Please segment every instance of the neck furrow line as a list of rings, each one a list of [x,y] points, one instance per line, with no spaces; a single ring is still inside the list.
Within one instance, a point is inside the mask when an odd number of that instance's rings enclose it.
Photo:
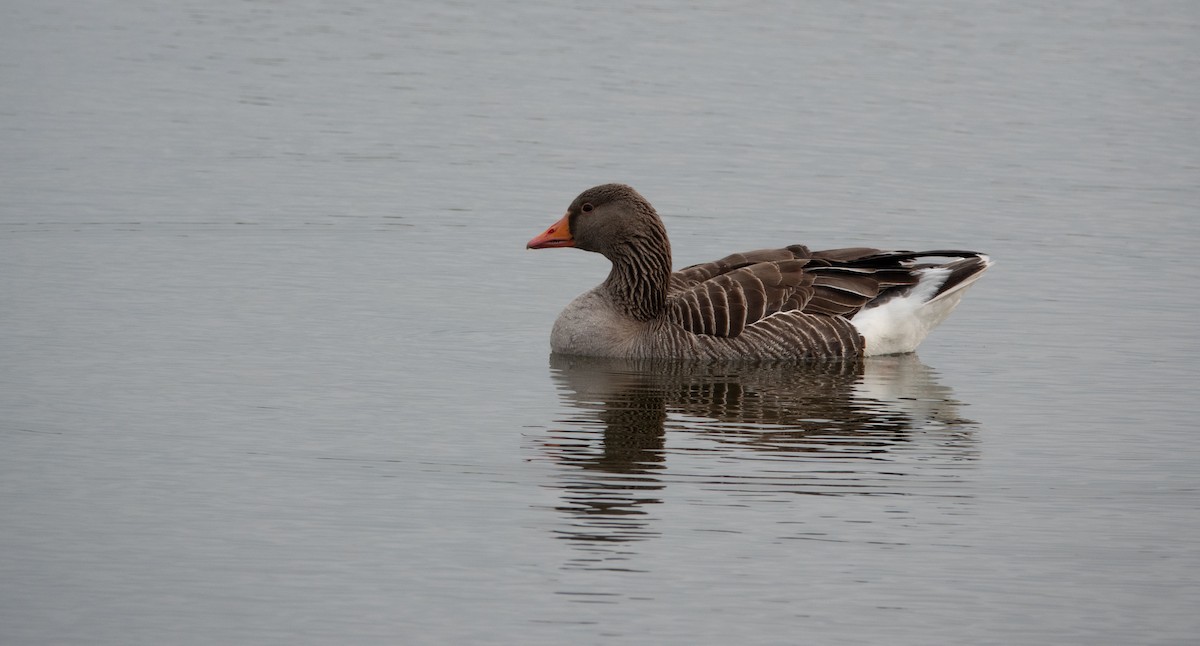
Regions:
[[[669,249],[664,249],[659,245],[632,245],[622,253],[614,253],[610,257],[614,267],[605,283],[616,305],[633,318],[640,321],[648,321],[658,318],[663,314],[666,304],[666,294],[670,278],[671,266]]]

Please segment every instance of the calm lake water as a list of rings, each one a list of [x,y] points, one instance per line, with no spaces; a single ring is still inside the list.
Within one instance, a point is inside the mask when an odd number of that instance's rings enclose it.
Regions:
[[[1195,277],[1200,265],[1200,6],[1193,2],[1034,2],[629,4],[489,3],[64,2],[8,2],[0,32],[0,644],[1193,644],[1200,633],[1200,436],[1195,429],[1200,368]],[[651,366],[550,357],[548,331],[561,306],[605,277],[605,260],[576,250],[524,251],[524,242],[558,218],[580,189],[610,180],[632,183],[657,205],[672,235],[677,267],[776,244],[983,249],[999,262],[916,355],[837,365]]]

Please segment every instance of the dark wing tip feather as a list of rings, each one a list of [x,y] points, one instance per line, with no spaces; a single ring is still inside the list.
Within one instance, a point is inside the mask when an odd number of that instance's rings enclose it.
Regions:
[[[938,291],[938,295],[951,291],[963,283],[970,280],[987,269],[990,265],[988,259],[980,253],[972,257],[968,257],[943,265],[951,270],[949,275]]]

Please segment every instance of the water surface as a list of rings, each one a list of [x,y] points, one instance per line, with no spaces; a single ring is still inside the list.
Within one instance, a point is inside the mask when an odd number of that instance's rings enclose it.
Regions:
[[[1185,644],[1199,632],[1200,566],[1195,385],[1199,358],[1193,290],[1200,196],[1200,17],[1192,3],[950,3],[905,7],[833,3],[576,7],[547,3],[297,5],[222,1],[195,4],[16,2],[0,26],[0,556],[0,642],[18,644],[304,643]],[[583,188],[609,180],[634,183],[663,213],[679,266],[775,245],[980,248],[999,262],[915,355],[836,364],[662,366],[550,357],[548,332],[558,310],[608,271],[602,258],[572,250],[523,251]]]

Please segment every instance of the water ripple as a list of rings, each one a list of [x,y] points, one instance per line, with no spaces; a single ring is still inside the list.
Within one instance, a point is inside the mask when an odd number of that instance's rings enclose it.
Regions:
[[[564,518],[555,535],[588,547],[591,556],[574,565],[595,568],[596,547],[655,538],[660,532],[654,510],[669,493],[685,495],[693,506],[747,506],[810,496],[905,496],[964,497],[958,474],[977,459],[976,424],[958,414],[962,405],[914,354],[857,361],[809,364],[673,364],[551,357],[551,373],[566,409],[539,441],[538,450],[561,466],[554,484],[561,501],[555,508]]]

